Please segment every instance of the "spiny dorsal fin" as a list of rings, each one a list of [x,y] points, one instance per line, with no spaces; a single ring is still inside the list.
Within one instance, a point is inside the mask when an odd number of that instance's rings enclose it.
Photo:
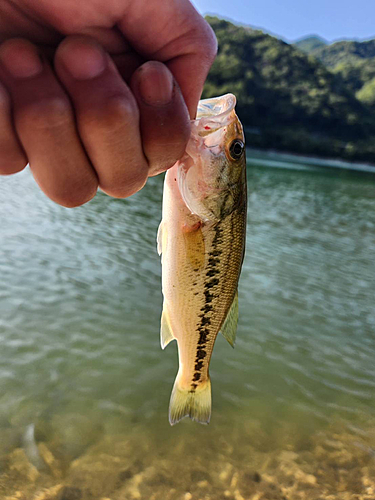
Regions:
[[[168,311],[167,313],[165,305],[164,303],[161,319],[161,323],[160,338],[161,346],[163,350],[171,341],[175,339],[170,325]]]
[[[233,301],[226,318],[221,329],[221,332],[224,337],[229,343],[233,348],[235,343],[237,326],[238,318],[238,291],[236,291]]]

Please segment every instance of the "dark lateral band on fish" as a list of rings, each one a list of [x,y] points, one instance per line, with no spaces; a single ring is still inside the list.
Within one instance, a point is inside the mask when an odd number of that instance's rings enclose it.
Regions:
[[[191,388],[195,391],[197,384],[195,383],[201,379],[201,371],[203,368],[203,362],[199,361],[206,356],[206,352],[201,349],[207,346],[206,345],[209,339],[210,331],[206,328],[202,328],[211,324],[211,317],[206,315],[212,312],[213,308],[211,303],[214,296],[208,293],[205,297],[205,305],[200,309],[204,313],[200,315],[201,321],[198,330],[199,334],[198,345],[196,353],[195,368]],[[206,273],[206,277],[213,277],[210,281],[206,282],[204,286],[206,290],[210,289],[219,284],[219,279],[214,277],[216,274],[220,274],[220,271],[216,268],[220,263],[219,257],[223,252],[216,247],[222,243],[221,234],[222,236],[222,230],[219,223],[215,228],[215,235],[212,242],[213,249],[209,253],[208,266],[208,270]],[[201,356],[203,352],[205,356]]]

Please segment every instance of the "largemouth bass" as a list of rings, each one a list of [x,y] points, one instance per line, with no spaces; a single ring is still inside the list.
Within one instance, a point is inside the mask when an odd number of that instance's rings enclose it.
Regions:
[[[236,101],[234,95],[228,94],[223,96],[200,101],[185,155],[166,173],[163,197],[163,214],[158,233],[158,251],[162,256],[162,287],[164,300],[161,324],[161,345],[163,350],[172,339],[177,339],[179,356],[179,368],[171,396],[169,411],[169,420],[172,426],[186,416],[202,423],[208,423],[211,415],[211,384],[209,374],[209,365],[216,337],[220,331],[232,346],[234,345],[238,315],[238,300],[237,287],[244,255],[247,199],[246,184],[246,162],[243,130],[234,109]]]

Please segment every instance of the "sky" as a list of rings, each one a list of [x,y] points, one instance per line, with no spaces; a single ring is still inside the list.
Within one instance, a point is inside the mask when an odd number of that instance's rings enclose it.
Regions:
[[[269,32],[280,36],[288,41],[292,41],[310,34],[316,34],[329,41],[346,38],[353,39],[362,39],[375,38],[375,0],[243,0],[191,0],[201,14],[213,13],[223,17],[230,18],[235,21],[261,28]]]

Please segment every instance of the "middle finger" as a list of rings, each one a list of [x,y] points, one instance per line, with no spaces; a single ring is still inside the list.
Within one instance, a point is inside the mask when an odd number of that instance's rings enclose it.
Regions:
[[[139,111],[136,101],[127,85],[121,77],[109,55],[93,40],[84,36],[70,36],[60,44],[55,57],[55,70],[71,98],[74,105],[79,133],[87,152],[98,175],[100,188],[109,195],[121,198],[129,196],[142,188],[148,178],[148,163],[143,151],[139,125]]]

